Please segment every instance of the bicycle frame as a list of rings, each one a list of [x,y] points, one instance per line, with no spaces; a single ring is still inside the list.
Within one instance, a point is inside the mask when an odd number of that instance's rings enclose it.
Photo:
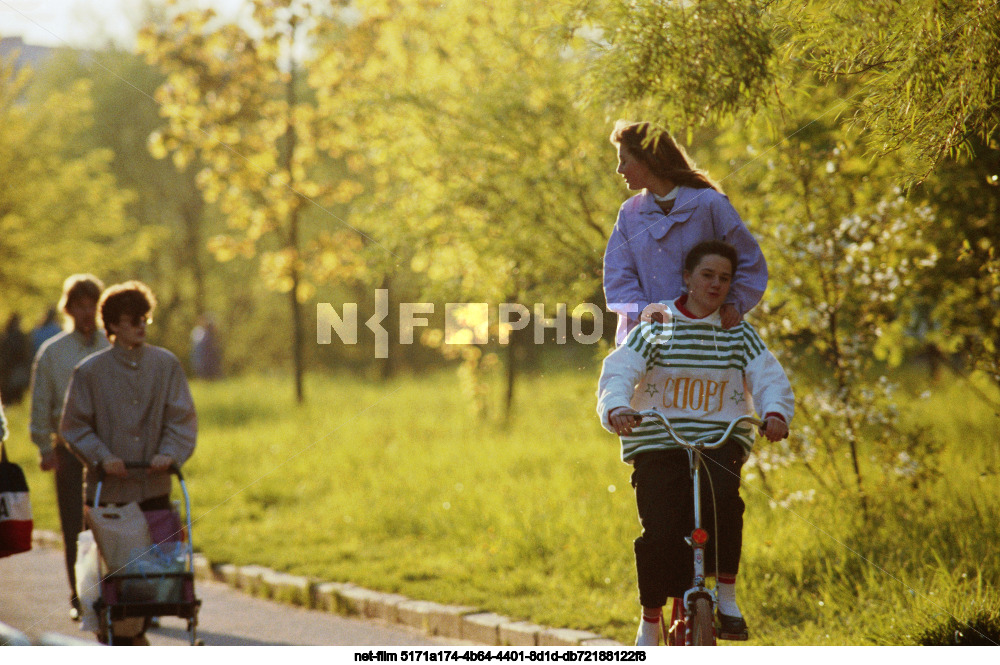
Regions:
[[[646,410],[638,413],[643,418],[650,418],[661,423],[673,441],[686,450],[688,454],[693,490],[694,530],[685,540],[693,548],[694,562],[694,574],[691,588],[686,591],[683,598],[683,622],[684,632],[682,644],[692,644],[692,632],[694,621],[694,606],[699,599],[708,599],[710,616],[714,617],[717,600],[715,590],[707,587],[705,583],[705,550],[709,535],[702,527],[700,480],[700,473],[703,451],[719,448],[726,444],[739,423],[748,422],[757,426],[764,425],[761,420],[751,415],[740,416],[731,422],[721,437],[714,441],[709,441],[708,436],[691,441],[684,440],[673,428],[668,420],[656,410]],[[668,634],[664,623],[664,636],[666,644],[675,643],[679,636],[680,628],[677,608],[675,606]]]

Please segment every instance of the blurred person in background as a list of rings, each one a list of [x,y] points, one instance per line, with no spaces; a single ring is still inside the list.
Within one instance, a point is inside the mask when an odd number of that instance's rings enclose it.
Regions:
[[[56,307],[50,307],[42,320],[31,332],[32,356],[34,357],[44,342],[63,331],[62,327],[57,320],[58,314]]]
[[[207,313],[200,316],[198,323],[191,333],[191,362],[193,371],[198,378],[213,380],[221,377],[222,373],[221,369],[222,357],[221,348],[213,316]]]
[[[17,313],[12,313],[9,319],[0,343],[0,391],[3,395],[8,405],[19,403],[28,387],[30,380],[31,356],[31,347],[29,338],[21,329],[21,316]]]
[[[45,471],[54,471],[58,507],[63,536],[67,574],[71,592],[71,619],[79,620],[80,607],[76,592],[75,567],[78,535],[83,526],[83,466],[59,435],[58,428],[66,392],[74,367],[90,354],[108,347],[110,342],[98,330],[96,319],[97,303],[104,284],[91,274],[77,274],[65,279],[59,307],[70,323],[69,329],[46,340],[37,351],[31,373],[31,395],[30,436],[40,453],[40,468]]]

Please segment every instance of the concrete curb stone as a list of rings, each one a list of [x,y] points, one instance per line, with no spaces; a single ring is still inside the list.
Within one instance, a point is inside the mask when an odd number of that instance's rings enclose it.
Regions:
[[[373,613],[372,617],[391,623],[399,623],[398,605],[411,599],[398,594],[378,592],[373,592],[376,596],[369,603],[369,611]]]
[[[413,600],[408,600],[400,603],[397,607],[398,622],[404,625],[419,629],[425,632],[430,632],[429,619],[430,613],[437,604],[429,601]]]
[[[267,587],[267,594],[270,599],[308,608],[312,608],[312,591],[313,583],[308,579],[304,577],[281,572],[270,571],[261,575],[260,579],[261,585]]]
[[[216,579],[236,588],[240,588],[239,583],[239,568],[234,564],[222,564],[214,567]]]
[[[430,601],[412,600],[407,600],[397,604],[398,619],[399,623],[418,629],[429,635],[434,635],[459,639],[462,631],[462,620],[465,615],[478,612],[477,608],[469,606],[449,606]]]
[[[275,572],[269,568],[256,565],[246,565],[239,567],[235,584],[230,584],[252,596],[269,597],[269,585],[264,582],[264,577]]]
[[[345,588],[341,589],[338,595],[340,601],[339,606],[343,608],[343,613],[350,615],[356,615],[371,618],[375,617],[373,613],[369,613],[369,601],[373,602],[376,596],[376,592],[350,584],[347,584]]]
[[[341,602],[339,597],[340,591],[350,586],[349,584],[336,582],[319,582],[313,588],[313,597],[312,606],[316,609],[327,612],[334,613],[342,613]]]
[[[461,639],[462,630],[464,617],[479,611],[479,609],[471,606],[453,605],[440,605],[434,604],[438,606],[431,610],[428,616],[429,634],[457,639]]]
[[[477,642],[488,645],[499,645],[499,629],[502,624],[513,623],[510,618],[488,612],[481,612],[466,615],[462,618],[461,639]]]
[[[522,621],[515,621],[515,622],[504,624],[499,627],[499,644],[505,646],[538,646],[538,635],[547,628],[546,627],[531,623]]]
[[[596,639],[601,639],[601,636],[591,632],[572,629],[560,628],[547,628],[538,634],[538,646],[578,646],[584,641]]]
[[[193,559],[193,571],[196,579],[213,579],[214,577],[210,562],[208,560],[205,556],[200,553],[195,553]]]

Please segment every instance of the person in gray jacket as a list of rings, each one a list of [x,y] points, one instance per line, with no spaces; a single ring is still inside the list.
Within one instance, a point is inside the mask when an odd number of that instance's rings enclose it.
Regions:
[[[195,407],[181,363],[170,351],[146,343],[146,329],[155,305],[155,296],[144,283],[133,281],[111,286],[100,296],[99,311],[112,346],[89,357],[74,370],[68,390],[60,428],[63,437],[86,466],[85,496],[88,505],[93,505],[99,468],[105,473],[100,505],[121,505],[136,501],[144,511],[170,509],[171,478],[167,472],[173,464],[179,467],[192,455],[196,444],[197,422]],[[148,463],[149,469],[127,469],[126,463]],[[143,634],[130,636],[136,644],[147,643]],[[121,636],[115,635],[115,643],[122,643]]]
[[[46,340],[39,348],[34,359],[31,376],[30,437],[39,450],[41,470],[54,472],[58,508],[63,537],[66,569],[71,592],[70,616],[74,620],[80,620],[80,607],[76,592],[75,563],[77,552],[77,538],[83,524],[83,466],[57,432],[67,389],[74,367],[86,357],[109,346],[107,338],[98,329],[96,320],[97,302],[105,285],[91,274],[75,274],[65,280],[59,307],[71,324],[70,328]]]

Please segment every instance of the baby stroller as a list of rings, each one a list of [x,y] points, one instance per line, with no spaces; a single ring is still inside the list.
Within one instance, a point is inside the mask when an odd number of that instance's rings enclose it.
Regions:
[[[176,466],[171,466],[168,472],[177,477],[184,499],[186,528],[182,524],[176,510],[139,511],[136,504],[119,507],[100,506],[100,497],[105,473],[100,469],[93,506],[86,509],[86,523],[93,531],[101,554],[99,566],[100,575],[99,596],[93,606],[97,615],[99,640],[109,645],[115,642],[113,622],[141,619],[142,631],[148,628],[153,617],[176,616],[186,620],[191,645],[203,644],[197,637],[198,613],[201,603],[194,593],[193,548],[190,536],[192,527],[189,495],[182,475]],[[147,463],[126,463],[126,469],[149,469]]]

